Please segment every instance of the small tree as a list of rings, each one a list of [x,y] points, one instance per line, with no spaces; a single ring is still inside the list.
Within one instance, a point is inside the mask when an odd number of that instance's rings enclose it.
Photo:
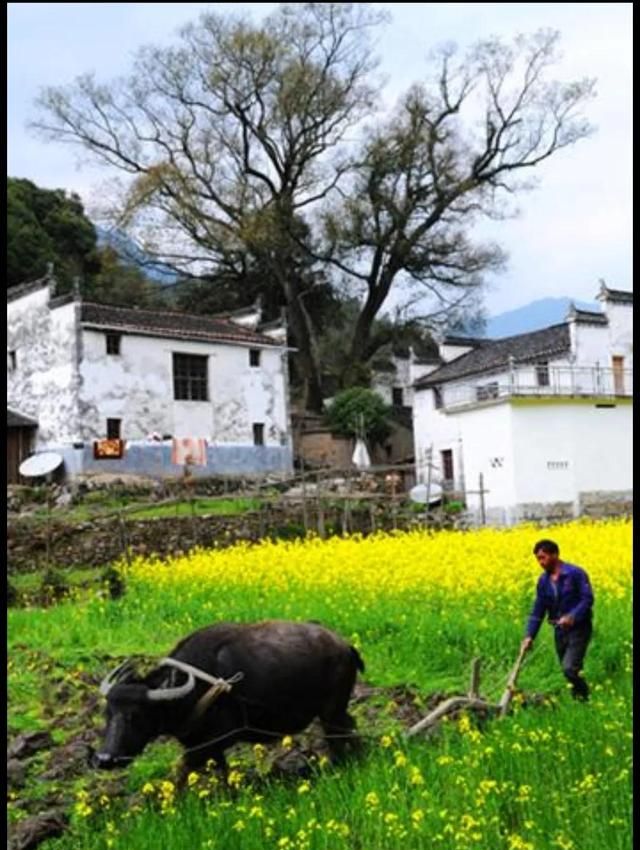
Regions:
[[[335,432],[348,437],[361,437],[369,440],[373,443],[382,443],[389,435],[391,430],[390,417],[391,409],[376,392],[364,387],[353,387],[339,393],[328,408],[325,415],[327,423]]]

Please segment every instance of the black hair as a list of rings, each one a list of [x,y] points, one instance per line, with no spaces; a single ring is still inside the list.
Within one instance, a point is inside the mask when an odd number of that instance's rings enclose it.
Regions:
[[[534,545],[533,550],[533,554],[537,554],[538,550],[542,550],[548,554],[555,555],[559,555],[559,548],[557,544],[553,541],[549,539],[544,539],[539,541]]]

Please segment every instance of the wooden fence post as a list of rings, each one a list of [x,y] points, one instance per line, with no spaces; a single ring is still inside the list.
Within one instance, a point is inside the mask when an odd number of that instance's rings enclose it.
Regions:
[[[302,500],[303,522],[306,536],[309,530],[309,526],[307,504],[306,477],[303,458],[301,458],[301,470],[302,492]]]
[[[128,566],[130,567],[131,561],[125,522],[122,513],[122,508],[118,512],[118,521],[121,544],[123,553]]]
[[[319,536],[324,539],[326,535],[325,527],[324,508],[322,500],[322,495],[320,482],[322,473],[318,472],[316,482],[316,488],[318,508],[317,513],[317,527]]]

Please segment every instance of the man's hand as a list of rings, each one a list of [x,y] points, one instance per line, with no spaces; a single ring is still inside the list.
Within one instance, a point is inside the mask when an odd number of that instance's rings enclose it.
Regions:
[[[523,639],[523,640],[521,644],[521,650],[525,652],[530,650],[530,647],[531,649],[533,643],[533,639],[529,636],[528,636]]]
[[[574,618],[570,615],[564,615],[557,620],[557,625],[564,628],[570,628],[574,623]]]

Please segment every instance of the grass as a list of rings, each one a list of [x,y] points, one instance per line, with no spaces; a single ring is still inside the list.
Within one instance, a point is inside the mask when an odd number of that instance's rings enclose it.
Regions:
[[[596,591],[595,628],[586,666],[594,697],[588,705],[575,704],[568,695],[554,655],[550,628],[544,626],[519,680],[522,691],[509,718],[477,726],[473,717],[449,721],[432,737],[406,740],[394,706],[382,699],[374,720],[359,706],[356,713],[368,744],[363,758],[337,768],[317,762],[311,779],[283,782],[260,778],[263,755],[246,748],[234,755],[232,787],[214,786],[208,775],[194,777],[189,791],[177,798],[172,781],[180,749],[175,744],[156,742],[122,776],[131,797],[127,803],[103,792],[104,777],[85,774],[68,785],[72,811],[71,831],[47,845],[47,850],[156,850],[161,847],[201,850],[341,850],[386,850],[442,847],[493,850],[626,850],[631,846],[631,615],[630,526],[619,521],[495,532],[380,535],[376,538],[237,547],[219,552],[198,552],[170,562],[135,561],[127,578],[128,594],[114,602],[96,592],[48,609],[18,609],[9,611],[9,726],[12,733],[27,728],[77,729],[82,724],[102,724],[101,709],[80,716],[99,679],[118,657],[134,654],[155,657],[166,653],[179,637],[202,625],[224,619],[253,620],[272,616],[323,621],[358,645],[367,665],[365,681],[381,686],[409,685],[423,697],[434,692],[466,692],[471,657],[483,657],[481,693],[494,700],[500,695],[519,644],[538,570],[530,553],[532,540],[545,535],[558,539],[567,558],[588,568]],[[47,784],[33,775],[25,794],[46,796]],[[533,694],[545,694],[545,702],[531,703]],[[21,816],[10,800],[10,818]],[[55,696],[63,686],[66,699]]]
[[[259,509],[263,503],[263,499],[249,498],[197,498],[175,502],[148,506],[148,502],[137,503],[133,501],[120,499],[116,497],[106,497],[102,493],[100,500],[86,500],[80,504],[70,508],[52,508],[50,514],[51,521],[62,519],[67,522],[82,522],[98,519],[102,516],[123,510],[125,516],[132,519],[149,519],[153,518],[198,515],[236,515]],[[28,521],[40,524],[46,522],[48,518],[47,507],[35,509],[29,516]]]

